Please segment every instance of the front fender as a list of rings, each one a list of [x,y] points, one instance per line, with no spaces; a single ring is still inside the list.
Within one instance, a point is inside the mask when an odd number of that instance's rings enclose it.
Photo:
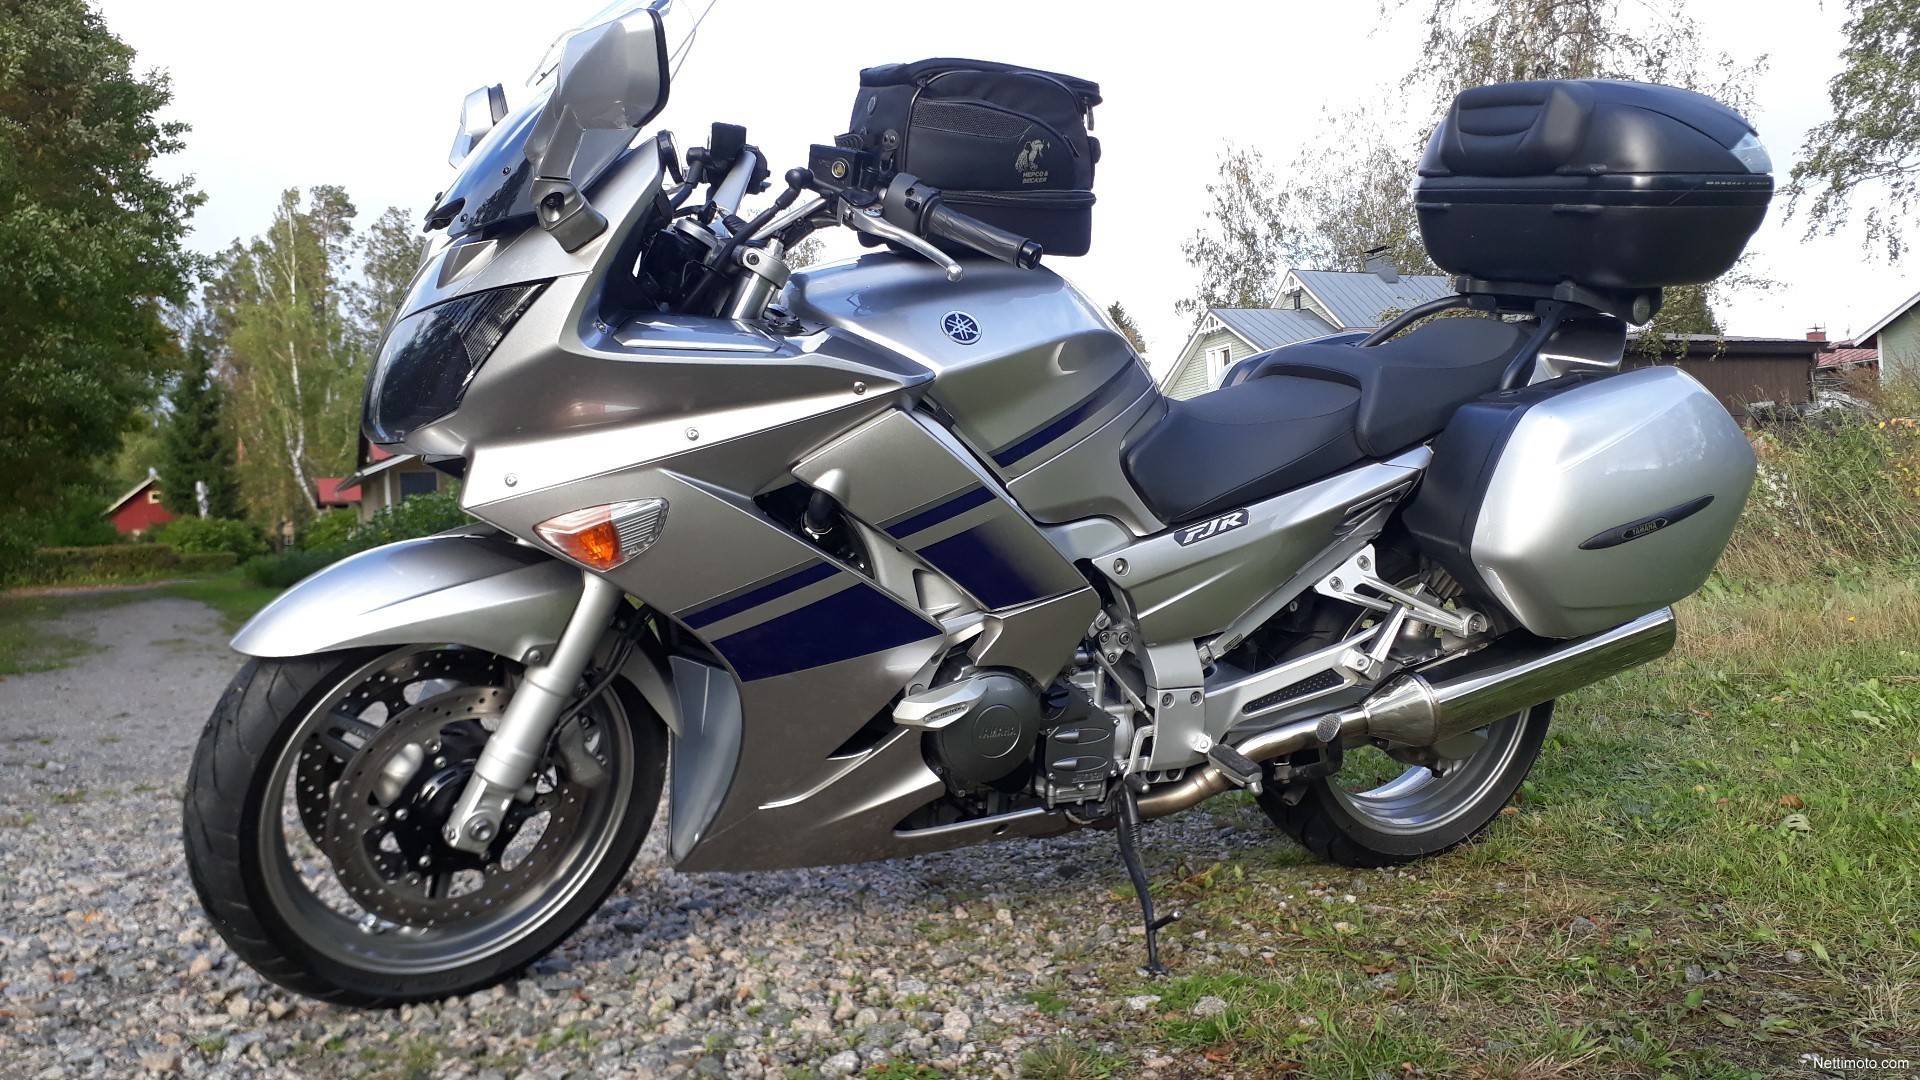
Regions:
[[[583,590],[581,571],[540,551],[496,536],[445,534],[380,546],[344,559],[299,582],[248,621],[232,639],[231,647],[245,656],[283,658],[363,646],[439,643],[466,645],[520,661],[533,647],[547,648],[557,641]]]

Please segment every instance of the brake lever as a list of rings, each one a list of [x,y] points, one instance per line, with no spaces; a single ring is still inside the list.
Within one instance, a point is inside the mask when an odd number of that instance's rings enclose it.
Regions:
[[[943,267],[950,283],[962,280],[964,271],[959,263],[919,236],[888,221],[883,217],[881,207],[877,204],[863,208],[855,207],[843,198],[837,201],[836,214],[843,225],[879,239],[900,245]]]

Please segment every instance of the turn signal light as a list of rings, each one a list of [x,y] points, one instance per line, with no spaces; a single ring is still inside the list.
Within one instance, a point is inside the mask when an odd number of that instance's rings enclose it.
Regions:
[[[654,542],[663,526],[668,504],[664,499],[645,499],[588,507],[556,516],[535,526],[535,531],[542,539],[567,556],[593,569],[603,571],[618,567],[642,552]]]

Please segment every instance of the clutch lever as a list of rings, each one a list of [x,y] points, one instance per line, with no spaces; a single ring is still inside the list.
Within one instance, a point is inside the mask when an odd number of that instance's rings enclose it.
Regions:
[[[876,203],[863,207],[855,206],[844,196],[836,201],[836,213],[842,225],[913,251],[944,269],[948,282],[959,282],[963,276],[963,267],[951,257],[916,234],[884,219],[881,206]]]

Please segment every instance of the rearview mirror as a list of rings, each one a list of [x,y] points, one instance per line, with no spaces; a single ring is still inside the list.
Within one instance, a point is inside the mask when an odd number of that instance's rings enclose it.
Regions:
[[[525,151],[534,173],[533,199],[539,222],[571,252],[605,230],[606,220],[586,204],[575,187],[575,179],[589,180],[628,147],[634,130],[656,116],[666,104],[670,79],[669,55],[659,13],[650,7],[577,33],[567,41],[552,90],[528,138]]]
[[[508,113],[503,87],[499,84],[474,90],[464,99],[455,140],[449,154],[449,164],[456,168],[461,166],[477,145]]]

